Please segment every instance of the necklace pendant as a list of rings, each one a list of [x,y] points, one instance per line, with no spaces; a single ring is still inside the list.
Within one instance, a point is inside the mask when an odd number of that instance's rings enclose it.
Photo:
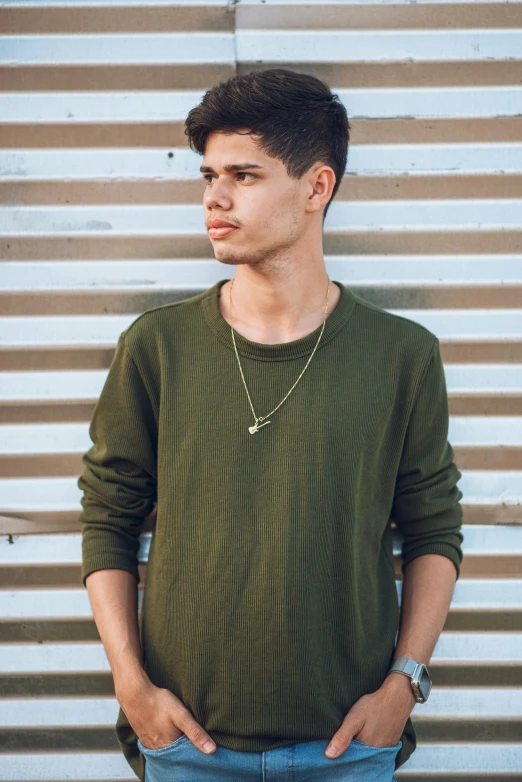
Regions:
[[[256,433],[260,427],[264,426],[272,422],[270,421],[266,421],[265,423],[259,424],[256,423],[254,426],[250,426],[248,431],[252,434]]]

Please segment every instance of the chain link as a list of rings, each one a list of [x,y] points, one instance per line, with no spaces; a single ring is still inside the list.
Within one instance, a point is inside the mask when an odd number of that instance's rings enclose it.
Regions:
[[[328,276],[328,285],[326,297],[326,303],[323,324],[322,328],[315,346],[305,366],[295,382],[286,395],[276,407],[269,413],[261,417],[257,417],[251,399],[244,376],[236,345],[233,328],[231,328],[232,339],[237,360],[243,382],[255,421],[255,426],[248,429],[252,433],[258,429],[260,423],[271,415],[284,403],[296,386],[307,368],[318,346],[325,328],[326,318],[326,314],[328,306],[328,300],[330,285],[330,279]],[[234,279],[232,279],[230,289],[230,315],[232,315],[232,290]]]

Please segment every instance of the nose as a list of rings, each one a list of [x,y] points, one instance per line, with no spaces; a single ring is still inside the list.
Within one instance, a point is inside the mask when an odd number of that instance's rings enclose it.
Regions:
[[[231,209],[232,201],[225,183],[218,178],[211,186],[207,186],[205,190],[203,199],[205,207],[208,209],[213,209],[217,208],[223,211],[227,211]]]

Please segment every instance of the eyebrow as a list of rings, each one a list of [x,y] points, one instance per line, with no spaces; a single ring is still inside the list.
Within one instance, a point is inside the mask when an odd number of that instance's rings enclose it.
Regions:
[[[241,171],[247,169],[261,169],[264,167],[258,164],[248,163],[241,164],[229,164],[224,166],[224,172],[232,172]],[[211,166],[200,166],[200,173],[215,173]]]

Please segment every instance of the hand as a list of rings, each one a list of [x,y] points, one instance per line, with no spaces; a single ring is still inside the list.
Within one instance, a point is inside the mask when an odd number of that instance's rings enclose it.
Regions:
[[[158,749],[166,746],[184,734],[189,738],[196,747],[206,754],[216,751],[215,743],[199,724],[180,699],[167,689],[158,687],[149,681],[119,695],[118,699],[122,708],[126,715],[131,726],[144,746],[150,749]],[[210,746],[206,747],[208,741]]]
[[[347,749],[353,737],[365,744],[375,747],[391,747],[398,743],[407,720],[416,702],[409,679],[402,674],[389,674],[381,687],[373,693],[362,696],[352,707],[345,717],[341,726],[332,738],[325,752],[328,757],[338,757]],[[333,747],[337,750],[332,755],[329,750]]]

